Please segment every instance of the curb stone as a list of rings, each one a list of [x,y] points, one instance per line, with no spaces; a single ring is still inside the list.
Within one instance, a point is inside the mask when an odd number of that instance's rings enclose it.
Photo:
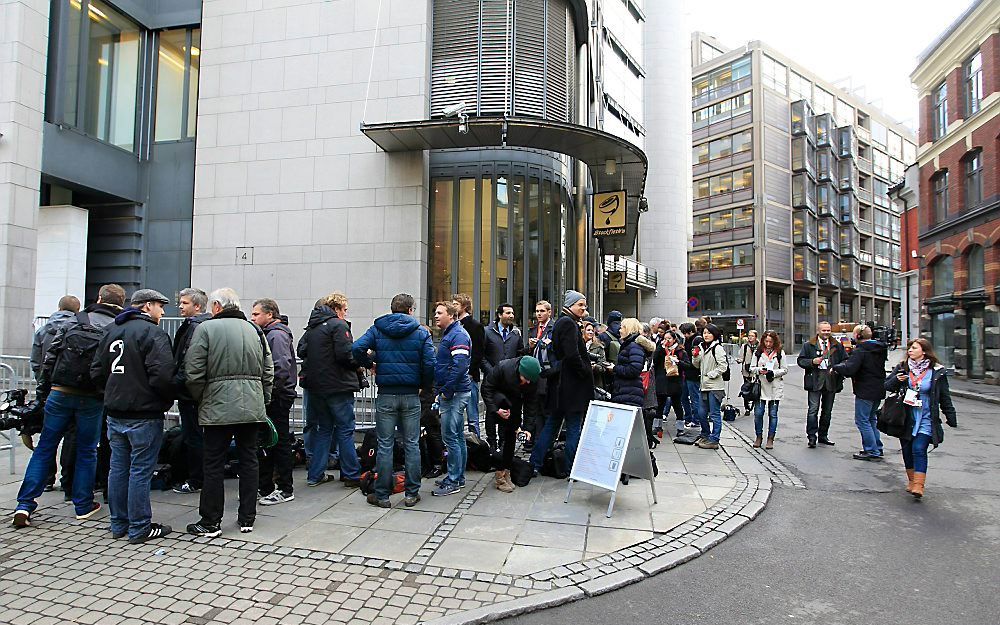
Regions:
[[[424,625],[470,625],[490,622],[542,609],[565,604],[584,598],[586,593],[576,586],[570,586],[549,591],[515,600],[474,609],[445,616],[429,621],[423,621]]]
[[[984,394],[951,388],[950,391],[953,396],[989,403],[1000,405],[1000,397],[994,397]]]

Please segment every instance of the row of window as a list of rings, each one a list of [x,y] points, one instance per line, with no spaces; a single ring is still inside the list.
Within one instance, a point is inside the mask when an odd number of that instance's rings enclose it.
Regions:
[[[962,160],[962,186],[964,193],[964,205],[966,210],[973,208],[983,201],[983,166],[982,149],[977,149],[965,156]],[[932,198],[931,225],[944,222],[947,218],[949,211],[949,181],[950,175],[948,170],[944,169],[936,173],[931,180],[932,184]]]
[[[753,306],[753,291],[748,287],[730,287],[728,288],[694,289],[689,292],[689,299],[695,300],[695,305],[692,310],[706,312],[731,311],[750,311]]]
[[[975,114],[980,110],[983,97],[982,56],[981,50],[977,50],[962,64],[962,105],[965,118]],[[932,138],[936,140],[944,136],[948,130],[948,99],[947,81],[943,80],[932,92]]]
[[[749,152],[752,148],[752,131],[748,130],[693,146],[693,164],[703,164],[715,159],[725,157],[744,152]]]
[[[692,96],[694,101],[701,102],[710,100],[725,94],[728,90],[733,89],[734,84],[749,86],[744,79],[749,79],[751,72],[751,57],[748,55],[729,64],[716,69],[709,73],[695,78],[692,84]]]
[[[717,122],[727,120],[748,112],[751,110],[751,93],[747,92],[693,112],[693,129],[696,130]]]
[[[729,269],[741,266],[751,266],[753,262],[753,245],[748,243],[740,245],[693,252],[689,253],[689,271],[698,272]]]
[[[694,184],[695,188],[694,199],[699,199],[731,192],[752,189],[753,183],[753,168],[749,167],[744,169],[695,180]]]
[[[985,283],[985,264],[984,247],[975,244],[965,253],[964,258],[968,276],[966,286],[967,290],[983,288]],[[954,292],[954,259],[950,256],[946,256],[933,263],[932,270],[934,295],[942,295]]]
[[[715,233],[743,228],[751,228],[753,224],[753,206],[748,206],[737,208],[699,214],[694,216],[694,235]]]

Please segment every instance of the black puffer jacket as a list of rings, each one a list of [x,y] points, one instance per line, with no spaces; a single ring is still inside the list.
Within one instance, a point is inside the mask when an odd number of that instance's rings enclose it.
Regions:
[[[644,367],[646,354],[645,350],[636,341],[638,334],[632,334],[623,338],[617,362],[613,370],[614,378],[612,397],[612,402],[637,406],[643,406],[645,397],[641,376]]]
[[[567,413],[585,413],[594,394],[594,379],[589,357],[589,353],[581,332],[579,323],[571,313],[567,312],[557,320],[553,329],[552,342],[552,355],[557,363],[558,375],[548,377],[550,403],[554,402],[554,409]],[[552,390],[553,380],[557,380],[554,401]]]
[[[353,340],[349,324],[344,320],[338,318],[332,309],[326,306],[313,309],[305,332],[298,342],[297,355],[304,360],[302,367],[301,386],[313,393],[324,394],[356,392],[360,389],[357,364],[352,357]]]
[[[854,396],[869,401],[881,401],[885,396],[885,365],[887,357],[887,345],[875,340],[868,340],[860,343],[854,348],[846,360],[833,366],[834,372],[840,375],[852,378]]]
[[[169,335],[149,317],[137,309],[129,307],[125,309],[106,330],[91,367],[91,377],[97,387],[104,390],[104,406],[108,416],[123,419],[161,419],[172,404],[175,396],[173,357]]]
[[[189,391],[187,390],[184,369],[184,360],[190,345],[191,339],[197,326],[204,321],[212,318],[212,313],[206,312],[185,319],[175,333],[173,344],[173,355],[175,366],[175,382],[178,400],[193,401]]]

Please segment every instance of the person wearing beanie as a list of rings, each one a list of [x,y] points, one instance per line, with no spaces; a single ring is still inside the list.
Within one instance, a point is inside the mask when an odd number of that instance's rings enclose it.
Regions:
[[[701,434],[695,444],[702,449],[718,449],[722,427],[721,407],[725,397],[726,372],[729,368],[727,355],[721,343],[723,333],[715,324],[708,323],[702,332],[703,344],[693,349],[693,365],[699,367],[701,379],[700,387],[702,404],[700,414]]]
[[[543,460],[565,421],[566,427],[566,456],[568,466],[572,466],[581,432],[583,417],[593,396],[594,380],[587,347],[580,327],[581,322],[587,313],[587,301],[581,293],[574,291],[567,291],[564,298],[564,314],[557,321],[553,329],[552,340],[552,355],[559,364],[558,371],[547,378],[550,396],[554,393],[553,407],[553,411],[541,431],[530,456],[530,461],[536,472],[540,471]]]
[[[621,327],[624,317],[621,311],[613,310],[609,313],[607,321],[608,332],[620,342],[622,338],[621,335]]]
[[[510,469],[514,454],[518,431],[523,431],[529,439],[534,428],[534,423],[540,413],[538,386],[542,367],[536,358],[529,356],[523,356],[502,361],[485,376],[482,386],[482,396],[488,413],[494,417],[503,433],[503,442],[502,451],[495,475],[495,485],[498,490],[507,493],[513,492],[515,487],[510,478]]]

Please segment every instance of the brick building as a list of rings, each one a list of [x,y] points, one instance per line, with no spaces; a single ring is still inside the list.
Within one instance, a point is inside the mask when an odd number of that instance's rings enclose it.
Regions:
[[[942,361],[955,367],[957,375],[1000,382],[1000,194],[997,159],[1000,130],[1000,1],[976,0],[921,56],[910,78],[921,94],[918,144],[919,195],[916,226],[921,298],[920,330],[923,335],[930,336]]]

